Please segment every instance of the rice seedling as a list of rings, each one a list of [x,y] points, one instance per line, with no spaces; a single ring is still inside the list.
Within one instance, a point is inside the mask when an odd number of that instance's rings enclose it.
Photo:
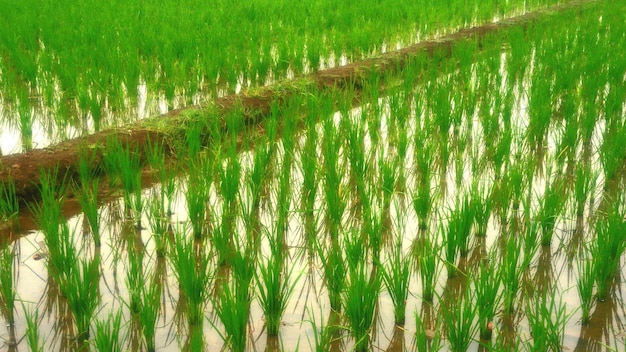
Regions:
[[[309,335],[307,335],[307,339],[310,347],[312,351],[319,352],[323,352],[331,350],[331,348],[333,341],[333,333],[337,329],[331,326],[334,313],[331,311],[328,323],[323,323],[323,314],[321,318],[321,324],[319,325],[317,324],[314,313],[308,309],[307,310],[310,315],[310,320],[308,320],[311,326],[313,338],[313,342],[312,344]]]
[[[452,212],[448,225],[447,231],[452,234],[457,247],[461,256],[465,258],[468,254],[470,249],[469,247],[471,240],[472,227],[475,220],[474,208],[472,207],[472,203],[469,196],[465,195],[462,200],[457,198],[456,207]]]
[[[347,269],[344,254],[338,245],[317,243],[316,245],[317,251],[322,267],[324,283],[327,289],[329,297],[331,309],[338,312],[342,311],[342,294],[346,286]]]
[[[168,217],[166,217],[167,210],[166,209],[165,199],[158,195],[151,198],[148,202],[148,208],[147,217],[150,228],[152,234],[152,238],[155,242],[155,249],[157,257],[164,258],[168,250],[169,239],[168,234],[169,228],[170,226]]]
[[[99,351],[123,352],[122,343],[120,338],[120,334],[122,327],[122,313],[119,309],[115,314],[111,313],[104,319],[94,321],[93,326],[94,335],[92,341],[93,346]]]
[[[540,242],[542,246],[549,246],[552,241],[552,238],[554,233],[554,229],[557,219],[565,204],[565,197],[563,197],[561,182],[556,178],[551,184],[547,183],[545,191],[541,201],[541,205],[538,215],[537,213],[538,220],[537,220],[541,227],[542,232]]]
[[[152,352],[156,351],[156,324],[160,313],[161,297],[161,286],[159,282],[159,278],[156,275],[152,275],[150,280],[146,280],[145,284],[140,288],[139,299],[139,305],[136,317],[141,326],[141,331],[143,336],[147,351]]]
[[[411,268],[413,263],[413,259],[409,253],[403,253],[402,248],[402,241],[396,238],[396,243],[393,247],[389,260],[381,267],[380,273],[394,305],[394,310],[395,324],[400,325],[404,325],[407,299],[408,299]]]
[[[544,294],[532,296],[525,309],[532,336],[532,340],[530,349],[540,351],[561,351],[563,348],[563,342],[565,331],[565,327],[574,312],[567,312],[565,303],[558,297],[558,293],[554,288]]]
[[[207,215],[207,202],[208,194],[207,183],[202,172],[195,172],[191,172],[187,180],[187,191],[185,195],[187,210],[193,233],[194,239],[201,240],[204,238],[206,231],[206,227],[205,223]]]
[[[443,248],[431,240],[429,236],[425,236],[420,241],[416,255],[417,259],[417,265],[419,274],[422,284],[422,298],[425,302],[432,303],[435,296],[435,286],[438,280],[438,275],[440,274],[441,262],[441,253]]]
[[[289,271],[282,254],[273,252],[272,256],[268,259],[266,263],[261,262],[255,275],[258,288],[258,298],[265,316],[267,332],[268,336],[277,336],[280,328],[281,320],[296,284],[300,276],[293,278],[293,271]]]
[[[497,308],[500,306],[501,294],[500,296],[501,279],[495,266],[495,258],[489,257],[485,261],[481,262],[476,275],[472,277],[472,284],[476,301],[476,307],[478,318],[478,326],[481,340],[490,340],[492,336],[494,320]]]
[[[232,351],[241,352],[246,350],[247,340],[247,327],[250,314],[250,307],[252,300],[251,284],[255,269],[249,253],[242,253],[237,251],[234,256],[232,265],[233,277],[231,281],[221,283],[217,289],[216,295],[213,300],[215,311],[225,329],[225,335],[221,336]]]
[[[100,215],[98,199],[98,193],[99,183],[97,179],[94,179],[89,181],[85,180],[81,181],[82,188],[78,193],[78,199],[85,218],[88,220],[95,247],[101,247],[100,222]]]
[[[499,266],[498,275],[502,283],[503,292],[504,310],[505,314],[513,314],[515,311],[515,306],[522,281],[522,277],[525,258],[523,258],[522,241],[511,236],[505,243],[504,252],[500,255],[501,261]]]
[[[415,336],[415,341],[414,345],[416,351],[431,351],[435,352],[440,351],[443,347],[443,343],[440,332],[437,325],[433,330],[429,329],[418,312],[415,312],[416,329]]]
[[[377,305],[381,282],[380,276],[375,269],[370,272],[364,263],[357,263],[356,266],[349,269],[350,274],[347,279],[346,288],[343,294],[344,314],[348,323],[349,330],[355,341],[354,351],[368,351],[371,349],[370,338],[373,327],[374,319],[374,313]]]
[[[80,258],[70,250],[66,252],[68,256],[67,260],[72,262],[73,266],[69,268],[71,270],[61,275],[57,274],[56,279],[59,283],[60,290],[67,299],[67,303],[73,315],[77,330],[79,343],[85,342],[89,339],[91,322],[100,301],[99,283],[100,277],[100,259],[98,255],[92,259]]]
[[[174,271],[179,283],[179,288],[184,294],[188,306],[187,315],[188,325],[191,327],[202,327],[204,320],[204,313],[209,297],[209,285],[213,277],[213,270],[210,257],[199,246],[195,239],[189,238],[183,233],[178,233],[173,247],[173,254],[170,258]]]
[[[591,193],[593,193],[596,187],[596,183],[598,182],[598,174],[592,170],[589,164],[581,163],[576,169],[574,185],[574,196],[577,216],[582,217],[585,209],[585,205]]]
[[[1,311],[9,326],[13,326],[15,323],[15,312],[16,292],[17,268],[15,261],[17,260],[16,245],[10,245],[0,250],[0,295]]]
[[[0,183],[0,220],[3,222],[11,222],[13,226],[17,225],[17,217],[19,214],[19,201],[16,195],[15,182],[10,178],[9,181],[5,183]]]
[[[31,352],[41,352],[45,351],[45,347],[43,342],[41,340],[39,325],[39,311],[37,308],[33,311],[28,309],[24,306],[24,302],[22,302],[23,312],[24,310],[24,316],[26,323],[26,341],[29,348]]]
[[[591,257],[594,258],[594,271],[598,301],[602,302],[608,299],[609,289],[614,278],[620,266],[620,259],[622,255],[626,250],[626,241],[624,241],[625,225],[623,214],[620,208],[624,198],[621,195],[620,198],[605,217],[597,220],[595,228],[596,236],[590,245]]]
[[[594,295],[593,297],[595,280],[594,271],[594,262],[588,257],[589,253],[580,253],[588,258],[584,259],[579,259],[577,262],[578,270],[577,285],[576,285],[579,296],[581,313],[581,324],[586,326],[589,322],[591,317],[591,312],[594,302]]]
[[[467,351],[476,334],[478,333],[478,325],[476,321],[476,312],[477,308],[474,304],[473,299],[468,292],[463,292],[462,296],[447,303],[442,309],[443,321],[447,328],[447,336],[451,351]]]

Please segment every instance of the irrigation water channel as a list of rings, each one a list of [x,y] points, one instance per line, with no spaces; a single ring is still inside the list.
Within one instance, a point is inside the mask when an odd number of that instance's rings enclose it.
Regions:
[[[139,222],[126,214],[124,200],[120,197],[100,207],[102,222],[102,246],[100,250],[102,274],[100,281],[101,304],[97,319],[106,319],[111,312],[124,311],[124,321],[130,320],[124,301],[128,296],[126,276],[129,252],[123,249],[129,240],[145,250],[144,267],[146,271],[164,270],[165,283],[157,327],[157,351],[179,351],[186,338],[179,330],[181,320],[177,281],[168,262],[156,256],[148,217],[144,213]],[[577,267],[573,265],[569,247],[575,236],[590,232],[587,218],[576,218],[574,209],[567,207],[557,221],[556,230],[551,246],[541,247],[532,262],[526,284],[538,287],[549,286],[558,293],[570,317],[565,327],[563,350],[601,350],[600,342],[619,350],[624,349],[626,311],[622,293],[626,291],[626,278],[622,270],[609,303],[597,303],[594,313],[600,323],[585,327],[580,324],[579,298],[576,289]],[[252,303],[249,324],[250,345],[256,350],[309,350],[315,334],[313,325],[322,327],[331,314],[318,258],[310,260],[303,242],[304,224],[296,205],[302,192],[303,175],[295,165],[291,177],[292,210],[289,218],[288,259],[295,287],[282,321],[279,339],[267,339],[262,311],[256,299]],[[38,309],[40,313],[39,327],[48,350],[64,350],[72,341],[71,317],[56,286],[49,282],[43,232],[33,229],[12,244],[17,252],[15,273],[19,300],[16,325],[0,334],[10,350],[26,350],[24,338],[26,327],[24,307],[31,311]],[[437,312],[438,299],[433,307],[423,302],[420,296],[422,289],[417,273],[412,272],[406,324],[402,327],[394,326],[393,302],[385,289],[380,293],[372,345],[375,350],[398,351],[412,349],[413,335],[417,329],[413,313]],[[431,181],[441,197],[438,203],[440,210],[431,219],[431,229],[448,217],[462,193],[467,192],[474,155],[464,154],[465,158]],[[405,251],[411,250],[411,245],[419,234],[418,219],[412,211],[409,196],[394,192],[390,214],[395,233],[401,234]],[[374,155],[388,157],[393,154],[389,134],[390,96],[378,98],[376,109],[381,119],[378,142],[365,137],[365,151],[377,150]],[[169,200],[173,211],[169,221],[172,232],[189,232],[189,221],[185,202],[186,176],[176,178],[177,189],[174,198]],[[515,92],[511,111],[515,138],[521,138],[528,122],[527,82],[521,81]],[[77,248],[85,248],[81,256],[94,256],[86,219],[81,214],[67,220]],[[207,350],[216,350],[224,346],[219,332],[223,327],[208,304],[204,327]],[[500,234],[508,230],[492,215],[485,238],[472,240],[473,253],[488,251],[495,247]],[[504,335],[509,328],[515,330],[515,337],[523,341],[531,338],[527,319],[523,317],[514,322],[506,322],[496,317],[494,333]],[[270,191],[259,217],[263,228],[272,229],[276,207],[276,191]],[[484,153],[483,137],[478,116],[471,116],[471,144],[467,150]],[[436,291],[443,296],[445,290],[455,292],[454,287],[465,284],[462,277],[447,279],[445,266],[441,264]],[[20,136],[12,129],[2,125],[0,138],[3,152],[16,150]],[[337,112],[332,116],[337,127],[343,119],[359,120],[364,110],[371,110],[372,106],[362,106],[351,109],[347,116]],[[125,324],[121,333],[128,338],[127,344],[133,350],[140,350],[142,336]],[[53,138],[47,134],[44,125],[34,127],[35,146],[47,145]],[[255,150],[238,154],[243,175],[250,171]],[[541,194],[551,175],[546,172],[534,178],[532,189]],[[221,201],[214,185],[210,191],[209,201],[218,218]],[[144,205],[159,194],[160,184],[142,190]],[[354,342],[344,332],[334,350],[349,350]],[[549,133],[545,155],[556,155],[557,136]],[[401,188],[408,189],[417,182],[408,167]],[[403,165],[414,165],[415,146],[410,143]],[[501,54],[500,74],[506,82],[507,55]],[[300,136],[293,156],[302,157],[305,138]],[[593,140],[595,150],[600,143],[603,125],[598,125]],[[510,149],[512,155],[521,153],[519,140],[514,139]],[[262,258],[269,255],[269,244],[264,240],[261,248]],[[277,166],[286,153],[278,143]],[[458,266],[470,265],[474,254],[469,254]],[[487,190],[492,187],[489,174],[481,185]],[[602,187],[598,186],[592,199],[602,199]],[[420,127],[413,123],[408,130],[409,137]],[[413,105],[411,122],[421,114]],[[584,214],[592,213],[596,204],[588,204]],[[595,172],[601,169],[599,160],[592,160]],[[470,349],[480,351],[483,347],[474,341]],[[320,137],[324,135],[324,128],[320,125],[317,130]],[[320,190],[317,197],[321,209],[323,201]],[[425,99],[424,90],[417,89],[422,95],[417,99]],[[142,110],[146,101],[140,101],[138,109]],[[321,145],[317,147],[317,156],[322,155]],[[596,184],[601,185],[604,181],[600,175]],[[242,176],[240,188],[245,190]],[[269,187],[277,187],[275,180]],[[247,203],[244,195],[240,202]]]

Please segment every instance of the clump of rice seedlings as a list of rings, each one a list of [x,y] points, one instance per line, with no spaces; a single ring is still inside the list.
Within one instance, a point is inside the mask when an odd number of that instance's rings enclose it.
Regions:
[[[265,263],[260,263],[258,270],[255,274],[256,280],[258,284],[258,298],[264,313],[268,336],[277,336],[279,331],[281,320],[299,277],[294,279],[292,273],[286,265],[285,261],[284,254],[272,251],[272,254]]]
[[[504,314],[513,314],[515,311],[515,306],[522,279],[524,262],[522,246],[523,246],[523,241],[512,236],[506,241],[503,253],[500,254],[500,261],[498,275],[502,283],[504,307]]]
[[[232,235],[235,231],[235,227],[238,208],[238,199],[241,167],[236,152],[235,145],[229,147],[229,154],[225,162],[224,167],[218,169],[219,178],[220,182],[219,185],[220,194],[222,198],[222,209],[221,222],[218,229],[213,232],[212,240],[219,257],[219,264],[229,264],[232,258],[233,253],[235,250]]]
[[[574,185],[574,194],[576,213],[577,217],[583,217],[586,202],[592,192],[593,193],[597,185],[598,177],[597,172],[592,171],[592,169],[588,163],[579,163],[576,170]]]
[[[156,351],[156,323],[159,315],[161,302],[161,286],[157,275],[152,275],[150,280],[145,280],[145,285],[142,286],[139,291],[139,305],[137,314],[135,316],[141,326],[141,331],[143,336],[147,351],[152,352]]]
[[[107,148],[104,153],[104,162],[105,170],[110,179],[114,184],[119,182],[123,191],[124,204],[127,212],[136,218],[138,228],[141,228],[141,214],[143,202],[141,194],[141,163],[140,154],[138,147],[132,148],[129,146],[124,146],[121,141],[117,140],[107,141]]]
[[[98,198],[99,184],[98,180],[91,177],[85,172],[82,170],[88,166],[81,165],[80,170],[81,186],[78,192],[78,199],[85,217],[88,221],[96,248],[101,246],[100,226],[100,213],[98,205]],[[81,164],[83,164],[83,159],[81,159]]]
[[[566,324],[571,317],[573,312],[568,313],[565,305],[555,288],[547,292],[534,295],[530,298],[525,310],[532,336],[532,340],[530,349],[540,351],[559,351],[563,350],[563,342]]]
[[[13,180],[9,178],[8,182],[0,184],[0,221],[5,222],[12,222],[13,226],[17,225],[17,217],[19,214],[19,201],[16,194],[15,184]]]
[[[419,313],[416,310],[415,314],[416,328],[414,346],[416,351],[431,351],[435,352],[440,351],[443,347],[443,342],[441,336],[440,330],[437,326],[432,330],[428,329],[427,324],[423,320]]]
[[[480,264],[477,275],[473,276],[472,281],[476,303],[476,308],[478,316],[478,323],[480,335],[480,339],[485,340],[491,340],[493,329],[493,323],[497,308],[499,307],[501,298],[500,292],[501,282],[501,278],[498,274],[495,264],[494,258],[488,258]]]
[[[16,245],[8,245],[0,251],[0,294],[1,312],[5,317],[9,326],[13,326],[15,322],[15,311],[16,291],[17,269],[15,262],[17,260],[16,249],[17,249]]]
[[[470,201],[469,206],[472,210],[469,212],[474,214],[474,223],[476,227],[475,234],[478,237],[486,237],[487,229],[492,210],[492,201],[486,195],[486,191],[480,187],[476,181],[473,181],[470,196]]]
[[[402,241],[399,235],[393,248],[389,259],[382,267],[380,273],[394,305],[394,311],[395,323],[398,325],[404,325],[405,319],[406,306],[409,290],[410,274],[412,263],[412,256],[408,253],[403,253],[402,246]]]
[[[445,251],[445,267],[446,265],[448,279],[454,278],[457,274],[458,269],[456,263],[457,256],[459,251],[459,243],[457,235],[457,232],[453,230],[453,225],[445,226],[440,219],[439,229],[443,232],[445,237],[444,241]],[[449,221],[452,222],[452,219]]]
[[[466,194],[462,200],[457,198],[456,207],[452,212],[448,225],[447,233],[451,233],[449,239],[454,238],[454,240],[461,256],[466,257],[469,252],[469,247],[471,240],[470,236],[475,218],[474,209],[470,199]]]
[[[420,230],[425,230],[428,228],[429,220],[434,199],[433,190],[431,186],[432,162],[434,155],[434,148],[431,142],[427,142],[421,138],[415,137],[415,145],[420,151],[419,153],[415,153],[418,176],[418,181],[416,187],[417,191],[413,196],[413,207],[418,219],[418,226]],[[419,136],[424,132],[416,132],[415,135]]]
[[[322,264],[323,277],[324,283],[327,289],[329,297],[331,309],[338,312],[342,311],[342,301],[341,296],[346,286],[346,282],[347,270],[344,255],[339,245],[327,244],[317,244],[317,253]]]
[[[203,239],[206,231],[206,222],[207,202],[208,194],[207,183],[203,174],[197,170],[190,172],[187,182],[187,192],[185,192],[185,196],[188,214],[192,229],[194,239],[199,240]]]
[[[122,327],[122,312],[118,311],[116,314],[111,313],[103,320],[96,320],[93,327],[94,334],[92,341],[95,348],[99,351],[123,352],[122,344],[120,340],[120,334]]]
[[[26,341],[29,348],[31,352],[41,352],[45,351],[45,347],[43,342],[41,341],[40,330],[38,325],[39,319],[39,310],[36,308],[34,312],[26,308],[22,302],[24,313],[24,318],[26,322]]]
[[[307,339],[310,347],[312,351],[319,352],[325,352],[330,350],[333,342],[333,334],[336,329],[332,326],[330,326],[332,320],[333,314],[337,314],[332,311],[330,313],[329,322],[325,324],[323,322],[323,315],[320,320],[321,324],[319,326],[317,325],[314,313],[310,312],[310,320],[308,321],[311,325],[313,338],[313,344],[308,334]]]
[[[247,249],[245,253],[238,251],[234,253],[232,265],[233,277],[229,282],[222,282],[219,286],[213,303],[216,313],[225,329],[224,341],[230,348],[230,350],[237,352],[242,352],[246,350],[247,340],[247,326],[250,313],[250,307],[252,300],[251,284],[255,269],[252,255]]]
[[[202,327],[204,322],[204,313],[209,297],[209,285],[213,276],[212,264],[210,258],[196,241],[182,233],[178,233],[175,242],[171,258],[172,266],[179,283],[179,288],[184,294],[188,308],[187,311],[187,319],[189,327]]]
[[[73,315],[77,330],[79,343],[87,341],[90,336],[90,324],[100,301],[99,283],[100,277],[100,258],[96,255],[93,259],[83,258],[79,258],[78,254],[71,244],[65,247],[64,256],[66,256],[65,261],[71,264],[66,268],[67,272],[54,272],[53,274],[58,283],[63,296],[67,298],[67,303]],[[68,231],[63,231],[63,235],[73,238]],[[67,225],[63,227],[67,230]]]
[[[626,228],[623,213],[620,208],[623,204],[625,197],[619,196],[613,207],[605,217],[597,220],[595,228],[596,235],[590,246],[591,250],[591,257],[594,258],[594,272],[596,280],[597,297],[600,302],[607,301],[611,284],[620,266],[620,259],[622,255],[626,250],[626,242],[625,238]]]
[[[365,263],[362,262],[351,265],[345,291],[343,293],[344,314],[347,320],[348,327],[355,341],[354,351],[369,351],[371,348],[370,342],[371,332],[373,328],[375,310],[377,305],[381,282],[380,276],[375,269],[370,271]]]
[[[417,247],[417,252],[416,252],[418,272],[422,283],[422,299],[428,303],[432,303],[435,295],[435,286],[437,282],[440,271],[441,263],[440,259],[441,257],[442,246],[440,246],[431,240],[430,236],[424,236]]]
[[[546,189],[541,201],[541,205],[537,216],[542,232],[540,241],[542,246],[549,246],[552,241],[556,221],[565,204],[565,199],[560,181],[557,179],[550,183],[546,183]]]
[[[170,225],[169,223],[169,219],[166,215],[167,210],[164,197],[157,195],[149,199],[148,206],[147,218],[151,230],[152,238],[155,242],[155,250],[158,258],[164,258],[168,249],[168,233]]]
[[[443,322],[447,325],[447,336],[451,351],[467,351],[475,336],[478,331],[478,325],[476,321],[476,313],[477,307],[474,305],[473,298],[469,296],[468,289],[461,295],[463,296],[454,299],[447,303],[442,309]]]
[[[591,312],[594,302],[594,295],[593,297],[595,280],[594,271],[594,264],[591,258],[588,257],[590,253],[580,253],[585,257],[577,261],[578,265],[578,275],[576,285],[578,294],[579,294],[581,314],[581,324],[586,326],[589,322],[591,317]]]

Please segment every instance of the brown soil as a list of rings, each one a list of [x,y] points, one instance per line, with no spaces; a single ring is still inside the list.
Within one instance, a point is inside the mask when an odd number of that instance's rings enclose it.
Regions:
[[[0,157],[0,182],[7,183],[11,178],[15,183],[17,195],[22,201],[28,202],[39,199],[38,179],[42,171],[48,172],[57,169],[59,182],[70,178],[74,178],[81,153],[87,150],[93,151],[94,160],[93,169],[99,168],[107,141],[113,138],[120,140],[122,144],[137,149],[140,154],[144,155],[149,142],[163,142],[166,146],[171,144],[166,140],[176,133],[184,133],[184,120],[189,114],[200,113],[220,119],[239,108],[245,124],[255,124],[268,115],[272,104],[280,102],[295,94],[300,94],[312,89],[324,90],[337,89],[349,86],[358,89],[362,88],[371,72],[377,72],[383,77],[401,71],[408,63],[421,55],[443,57],[450,56],[454,44],[466,40],[481,40],[491,34],[512,27],[523,27],[548,15],[579,7],[597,1],[589,0],[577,0],[566,4],[515,17],[499,22],[461,30],[434,40],[424,41],[400,50],[387,53],[381,56],[352,63],[348,65],[319,71],[297,79],[257,89],[256,93],[225,96],[217,100],[214,107],[204,107],[192,106],[179,110],[172,111],[166,115],[144,120],[133,125],[107,130],[91,135],[70,140],[42,149],[33,150],[23,153]],[[206,110],[215,109],[213,113],[207,115]],[[175,154],[176,150],[170,148],[169,153]],[[225,123],[221,123],[221,128],[226,129]]]

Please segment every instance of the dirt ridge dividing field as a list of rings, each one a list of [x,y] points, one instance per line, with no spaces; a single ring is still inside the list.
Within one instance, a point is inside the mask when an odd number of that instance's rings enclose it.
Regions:
[[[492,34],[515,27],[525,27],[534,22],[571,9],[581,9],[585,6],[601,0],[576,0],[495,22],[460,30],[454,33],[430,40],[426,40],[399,50],[388,52],[379,56],[359,61],[343,66],[317,71],[305,76],[240,93],[219,98],[210,107],[191,106],[171,111],[166,115],[145,119],[131,125],[105,130],[88,136],[76,138],[45,148],[0,157],[0,183],[14,182],[17,196],[23,202],[35,201],[39,199],[39,180],[41,173],[55,170],[59,184],[75,177],[81,155],[87,150],[93,151],[92,156],[93,169],[100,169],[107,142],[114,139],[144,155],[151,142],[158,142],[171,147],[169,152],[173,157],[178,151],[172,146],[171,139],[184,134],[187,121],[191,118],[206,117],[220,119],[219,126],[226,132],[225,116],[237,111],[246,125],[256,124],[269,114],[273,104],[279,104],[291,96],[314,90],[327,91],[350,86],[360,90],[371,73],[378,73],[382,78],[399,72],[410,62],[421,55],[443,57],[449,56],[455,44],[468,40],[477,40],[480,48],[480,41]]]

